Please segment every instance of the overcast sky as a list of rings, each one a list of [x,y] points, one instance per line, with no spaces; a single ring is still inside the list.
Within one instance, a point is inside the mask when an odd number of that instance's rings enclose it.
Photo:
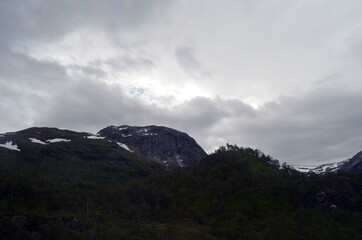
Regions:
[[[0,0],[0,132],[16,131],[33,126],[50,126],[94,133],[109,125],[165,125],[188,133],[209,153],[219,146],[228,143],[257,148],[283,162],[310,165],[343,160],[351,157],[362,149],[362,0],[302,0],[298,1],[282,0],[174,0],[103,0],[38,0],[34,1]]]

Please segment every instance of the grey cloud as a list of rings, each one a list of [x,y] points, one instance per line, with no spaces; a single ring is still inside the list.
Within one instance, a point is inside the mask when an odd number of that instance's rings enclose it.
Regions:
[[[209,77],[210,74],[206,71],[204,69],[202,65],[198,60],[195,55],[195,50],[192,48],[188,46],[183,46],[176,48],[175,53],[176,60],[179,65],[180,66],[188,73],[192,76],[197,78],[202,77]]]
[[[124,55],[124,56],[116,58],[112,58],[107,60],[103,62],[98,62],[98,64],[106,64],[118,71],[135,71],[148,70],[154,67],[155,65],[152,59],[144,57],[138,56]]]
[[[46,105],[46,101],[35,93],[31,91],[25,91],[21,88],[5,83],[0,81],[0,131],[6,132],[9,131],[16,131],[20,129],[25,128],[34,124],[33,119],[38,116],[38,114],[42,108]]]
[[[74,66],[68,66],[68,68],[72,70],[79,71],[85,75],[85,76],[89,77],[93,77],[99,79],[106,77],[108,75],[107,72],[106,72],[99,67],[101,66],[96,67],[90,66],[92,65],[86,66],[72,65]]]
[[[322,86],[323,85],[327,85],[336,84],[337,85],[341,84],[341,80],[343,79],[343,75],[339,73],[334,73],[329,75],[325,77],[324,77],[321,79],[314,81],[313,84],[318,87]]]
[[[192,48],[185,46],[184,46],[176,49],[175,53],[176,59],[180,66],[186,70],[189,71],[197,70],[201,68],[201,65],[195,57],[194,55],[195,55],[194,51]]]
[[[69,69],[80,72],[87,78],[100,79],[105,78],[109,75],[108,72],[104,70],[104,66],[111,68],[119,74],[124,73],[128,74],[134,72],[140,73],[143,72],[147,72],[152,69],[153,69],[155,65],[152,59],[147,58],[142,56],[132,56],[128,54],[124,54],[123,56],[104,60],[97,59],[89,63],[85,66],[77,65],[70,65],[66,67]]]
[[[0,44],[0,121],[1,123],[0,128],[6,131],[18,130],[19,128],[23,128],[33,124],[33,119],[38,116],[38,112],[46,105],[47,100],[45,96],[57,91],[59,86],[71,80],[68,76],[64,67],[56,63],[45,61],[39,61],[24,54],[13,52]]]
[[[153,112],[135,99],[130,98],[125,96],[121,88],[92,80],[81,80],[76,83],[70,84],[62,89],[58,94],[54,96],[52,100],[35,122],[41,125],[51,125],[79,129],[86,131],[97,131],[102,126],[114,124],[142,124],[146,118],[147,114]]]
[[[78,28],[87,27],[97,28],[103,31],[106,31],[111,34],[120,30],[126,30],[138,27],[149,20],[149,17],[157,13],[156,9],[161,9],[167,6],[167,1],[148,1],[144,0],[122,1],[111,0],[103,1],[90,0],[54,1],[48,1],[44,0],[36,1],[29,1],[14,0],[10,1],[0,1],[0,26],[1,36],[0,41],[4,41],[9,43],[27,40],[30,41],[53,41]]]
[[[273,107],[267,106],[257,111],[257,116],[250,121],[246,121],[242,124],[235,122],[233,126],[236,128],[238,123],[240,133],[244,137],[243,141],[248,145],[259,147],[279,158],[290,163],[307,163],[311,164],[326,161],[337,161],[349,157],[362,149],[361,137],[362,127],[360,120],[362,117],[362,112],[359,106],[362,101],[361,93],[355,92],[355,93],[341,90],[331,92],[321,89],[319,89],[301,98],[283,98],[278,105]]]
[[[227,142],[245,146],[256,147],[281,160],[293,164],[314,164],[331,161],[344,160],[362,149],[361,125],[362,113],[360,106],[362,98],[360,93],[341,89],[319,89],[300,97],[284,97],[275,102],[267,104],[256,110],[238,100],[228,100],[220,98],[208,98],[198,97],[170,109],[166,109],[155,105],[148,105],[136,97],[131,97],[124,95],[121,87],[91,80],[81,80],[74,83],[65,84],[41,109],[34,109],[34,103],[23,107],[33,107],[33,111],[36,112],[33,123],[37,126],[53,126],[95,132],[108,125],[120,125],[124,124],[139,125],[158,124],[176,128],[190,134],[209,152],[219,145]]]
[[[0,48],[0,81],[4,81],[10,84],[16,83],[17,84],[22,84],[26,86],[31,86],[35,88],[41,88],[52,83],[60,82],[68,80],[67,74],[65,68],[57,63],[46,61],[40,61],[21,53],[17,53],[12,51],[5,48]]]
[[[220,107],[215,106],[215,102],[209,99],[199,97],[184,103],[170,110],[159,107],[155,105],[148,105],[138,99],[138,98],[126,96],[118,85],[110,85],[92,80],[81,80],[76,83],[72,83],[59,90],[59,94],[55,95],[48,105],[38,117],[35,121],[37,125],[50,125],[92,131],[96,131],[107,125],[120,125],[124,124],[137,125],[159,124],[173,127],[187,131],[194,131],[201,130],[208,126],[211,126],[219,122],[221,117],[226,111]]]
[[[318,89],[308,94],[298,97],[283,97],[278,102],[271,102],[256,110],[238,100],[225,100],[220,98],[204,99],[197,104],[192,101],[187,102],[179,115],[186,115],[185,120],[171,122],[195,137],[209,153],[216,147],[226,142],[258,148],[275,157],[290,164],[317,164],[327,162],[343,160],[352,156],[362,149],[362,126],[359,122],[362,118],[362,111],[360,107],[362,96],[360,92],[352,92],[342,88],[337,89],[330,88],[326,89]],[[195,115],[192,111],[200,113]],[[183,118],[176,115],[179,120]]]

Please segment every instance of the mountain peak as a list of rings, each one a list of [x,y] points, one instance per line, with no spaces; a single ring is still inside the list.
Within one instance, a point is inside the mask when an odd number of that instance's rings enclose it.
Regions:
[[[121,146],[136,153],[141,156],[145,157],[147,160],[156,162],[170,169],[192,165],[207,156],[206,152],[198,145],[194,139],[187,134],[168,127],[151,125],[145,126],[136,126],[122,125],[120,126],[110,126],[105,128],[98,132],[99,136],[105,137],[110,140],[117,142]]]

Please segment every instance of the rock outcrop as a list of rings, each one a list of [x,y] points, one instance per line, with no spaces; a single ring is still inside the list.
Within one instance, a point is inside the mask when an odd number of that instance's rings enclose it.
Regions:
[[[352,157],[351,159],[341,166],[339,171],[344,172],[362,172],[362,151]]]
[[[185,133],[170,128],[159,126],[143,126],[145,127],[123,125],[118,127],[114,126],[110,126],[101,130],[97,135],[118,143],[122,147],[137,154],[146,158],[147,160],[156,162],[162,165],[168,169],[173,169],[177,167],[183,167],[195,164],[203,158],[207,156],[206,152],[200,147],[194,139]]]

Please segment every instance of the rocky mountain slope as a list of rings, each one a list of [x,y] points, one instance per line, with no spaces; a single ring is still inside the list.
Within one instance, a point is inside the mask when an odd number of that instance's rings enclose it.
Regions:
[[[341,164],[340,171],[343,172],[362,172],[362,151],[358,153],[357,154],[347,161],[342,165]]]
[[[158,126],[145,126],[143,127],[123,125],[118,127],[112,126],[102,129],[98,134],[100,136],[115,142],[121,146],[147,159],[147,160],[156,162],[164,166],[169,169],[173,169],[179,167],[189,166],[195,164],[207,155],[203,149],[199,146],[195,140],[185,133],[170,128]]]

